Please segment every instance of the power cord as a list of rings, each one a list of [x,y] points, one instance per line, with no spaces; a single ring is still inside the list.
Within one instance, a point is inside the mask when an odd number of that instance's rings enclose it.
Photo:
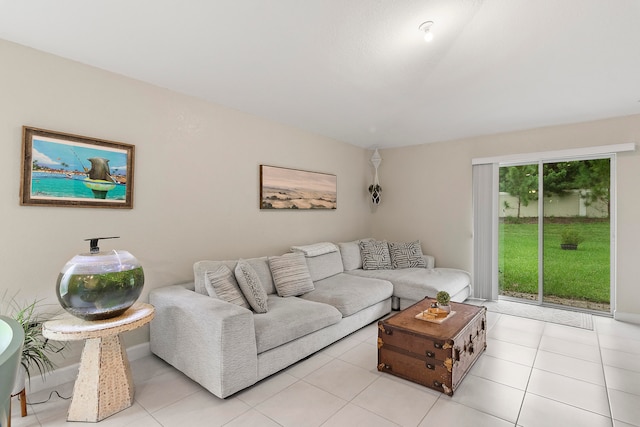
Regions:
[[[61,399],[66,400],[72,399],[70,398],[73,396],[65,397],[60,395],[57,390],[53,390],[49,395],[49,396],[46,400],[37,402],[27,402],[28,405],[35,405],[42,404],[46,403],[50,401],[54,393]]]

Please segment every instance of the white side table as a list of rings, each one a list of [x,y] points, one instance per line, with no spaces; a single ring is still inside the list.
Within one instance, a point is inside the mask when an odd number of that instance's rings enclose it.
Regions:
[[[73,395],[68,414],[67,421],[97,422],[131,406],[134,398],[134,387],[127,355],[119,337],[120,333],[133,330],[151,322],[156,311],[152,305],[144,303],[136,303],[123,314],[115,318],[93,321],[88,321],[69,315],[56,320],[48,321],[43,324],[43,337],[58,341],[71,341],[86,340],[81,358],[79,372],[74,387]]]

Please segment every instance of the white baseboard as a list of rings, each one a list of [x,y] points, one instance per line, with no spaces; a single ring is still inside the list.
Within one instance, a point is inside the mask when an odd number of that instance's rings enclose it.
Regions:
[[[637,324],[640,324],[640,314],[633,313],[629,313],[621,312],[615,309],[614,314],[614,319],[620,321]]]
[[[79,361],[78,363],[53,370],[52,372],[48,373],[44,379],[39,375],[32,375],[31,380],[27,382],[27,393],[34,393],[43,390],[59,386],[59,385],[74,381],[77,377],[79,369]],[[133,361],[147,356],[151,354],[149,342],[148,342],[130,347],[126,349],[128,360]]]

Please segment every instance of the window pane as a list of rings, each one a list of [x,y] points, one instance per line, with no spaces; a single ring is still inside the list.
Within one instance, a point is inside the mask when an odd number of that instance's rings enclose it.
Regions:
[[[528,165],[501,167],[499,185],[500,189],[499,206],[500,217],[499,234],[499,295],[532,300],[538,300],[538,165]]]
[[[591,160],[550,163],[544,165],[544,251],[543,302],[580,308],[610,312],[610,159]]]

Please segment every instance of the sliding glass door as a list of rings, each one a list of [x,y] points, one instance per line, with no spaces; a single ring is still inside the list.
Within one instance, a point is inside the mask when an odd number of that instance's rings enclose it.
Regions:
[[[500,191],[499,204],[499,241],[498,246],[499,252],[498,261],[499,295],[521,299],[538,301],[539,264],[538,259],[539,250],[538,199],[538,164],[532,164],[500,167],[499,175],[499,187]]]
[[[566,161],[552,161],[515,165],[501,165],[499,172],[499,219],[498,264],[499,294],[504,297],[520,299],[540,304],[565,306],[580,309],[610,312],[611,284],[611,158]]]

